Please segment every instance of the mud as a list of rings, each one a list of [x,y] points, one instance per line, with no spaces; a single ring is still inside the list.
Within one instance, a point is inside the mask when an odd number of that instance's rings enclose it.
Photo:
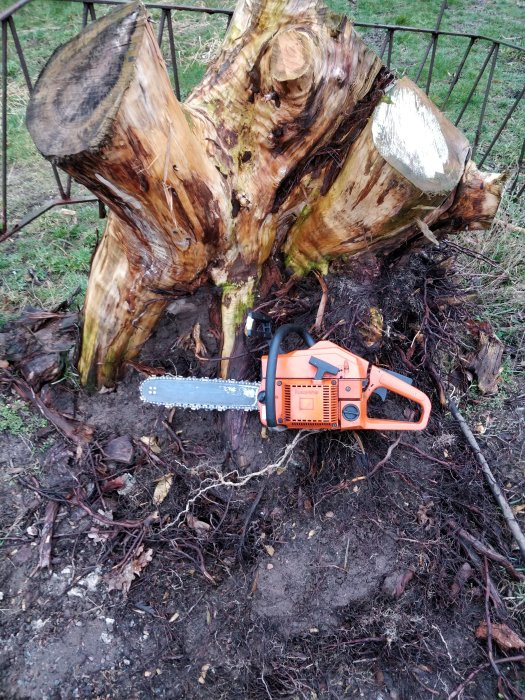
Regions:
[[[447,524],[450,517],[518,564],[506,527],[491,500],[476,463],[449,416],[439,409],[433,385],[424,369],[413,373],[416,384],[433,395],[434,412],[425,433],[405,434],[387,462],[367,479],[398,434],[315,433],[298,443],[286,467],[254,479],[241,488],[217,487],[198,497],[197,492],[219,472],[252,474],[278,461],[292,435],[280,434],[263,437],[256,414],[247,418],[243,465],[236,463],[223,436],[222,417],[206,412],[169,411],[139,402],[138,385],[144,375],[132,367],[115,392],[88,396],[75,385],[74,377],[53,387],[55,406],[95,428],[94,441],[80,450],[50,428],[16,437],[6,430],[0,437],[0,524],[2,532],[0,672],[0,696],[13,699],[176,698],[447,698],[475,669],[483,667],[462,693],[461,698],[494,699],[498,681],[487,667],[487,644],[474,636],[475,628],[486,618],[484,576],[479,570],[458,587],[456,574],[469,559]],[[431,278],[438,295],[450,291],[430,262],[421,259],[399,272],[386,274],[381,266],[365,278],[349,272],[346,282],[329,279],[330,301],[324,324],[326,331],[342,320],[329,337],[398,371],[407,371],[396,347],[407,353],[422,312],[417,289]],[[184,307],[177,301],[144,349],[139,362],[184,375],[213,375],[216,364],[195,359],[189,332],[196,319],[202,324],[202,338],[212,358],[218,350],[205,322],[210,305],[201,292]],[[491,428],[481,440],[488,459],[509,490],[519,488],[520,471],[508,472],[507,463],[518,464],[524,433],[519,401],[510,394],[491,414]],[[286,301],[276,298],[271,312],[310,325],[320,297],[314,279],[301,284]],[[520,632],[520,584],[511,582],[502,568],[490,562],[489,571],[506,603],[506,611],[491,614]],[[45,506],[49,498],[61,503],[53,531],[51,571],[37,569]],[[151,560],[135,577],[128,592],[111,590],[110,582],[129,556],[136,559],[139,547],[151,552]],[[371,304],[381,307],[387,332],[375,348],[365,348],[358,328]],[[116,436],[128,436],[134,448],[131,465],[110,461],[103,449]],[[160,518],[144,528],[119,528],[110,522],[145,519],[156,510]],[[154,489],[165,474],[173,476],[170,491],[161,503],[153,504]],[[71,498],[73,493],[110,524],[98,521]],[[520,667],[500,665],[510,680],[520,683]],[[122,478],[124,487],[103,491],[109,480]],[[434,362],[448,349],[431,342]],[[259,350],[253,350],[252,379],[256,379]],[[10,400],[8,383],[3,383],[3,401]],[[187,509],[194,520],[178,517]]]

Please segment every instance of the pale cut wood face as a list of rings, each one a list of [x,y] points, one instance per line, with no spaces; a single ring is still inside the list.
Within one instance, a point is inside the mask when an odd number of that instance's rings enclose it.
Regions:
[[[460,181],[470,149],[467,139],[432,103],[422,90],[418,89],[407,77],[397,81],[385,94],[385,100],[379,103],[372,118],[372,133],[374,145],[385,160],[408,180],[422,191],[448,194]]]
[[[415,85],[405,78],[398,81],[345,19],[335,26],[321,3],[313,0],[239,0],[221,51],[184,105],[176,100],[147,12],[140,2],[131,2],[92,24],[52,56],[39,79],[28,109],[28,127],[40,151],[97,195],[110,209],[106,231],[93,261],[86,299],[80,365],[83,382],[113,384],[124,361],[136,355],[156,324],[171,292],[189,292],[207,281],[222,287],[222,355],[230,356],[245,308],[253,302],[264,267],[272,258],[300,275],[338,255],[392,250],[434,226],[440,231],[487,224],[496,211],[502,182],[496,178],[483,190],[487,177],[466,166],[468,142]],[[222,361],[222,375],[230,371],[229,361]]]

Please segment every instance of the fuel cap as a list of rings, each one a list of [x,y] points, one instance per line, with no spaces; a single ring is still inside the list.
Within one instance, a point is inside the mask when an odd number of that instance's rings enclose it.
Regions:
[[[348,404],[343,407],[342,412],[343,418],[348,421],[355,421],[360,416],[360,412],[358,407],[354,404]]]

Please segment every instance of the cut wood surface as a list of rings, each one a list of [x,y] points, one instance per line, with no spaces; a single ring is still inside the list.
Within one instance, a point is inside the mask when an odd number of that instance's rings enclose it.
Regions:
[[[334,25],[322,5],[312,0],[239,0],[221,51],[183,106],[175,99],[146,8],[135,1],[97,20],[52,56],[37,82],[28,110],[28,126],[39,150],[98,196],[111,210],[104,236],[93,261],[85,304],[80,372],[83,383],[110,386],[118,379],[124,361],[135,356],[151,332],[172,291],[188,293],[207,281],[222,289],[222,355],[229,356],[238,345],[243,314],[255,298],[264,268],[271,258],[301,275],[313,267],[324,268],[334,255],[392,251],[412,239],[425,240],[423,224],[441,235],[457,230],[489,226],[500,200],[502,177],[480,173],[469,161],[468,141],[409,79],[397,80],[345,19]],[[222,375],[232,372],[229,361],[222,362]]]

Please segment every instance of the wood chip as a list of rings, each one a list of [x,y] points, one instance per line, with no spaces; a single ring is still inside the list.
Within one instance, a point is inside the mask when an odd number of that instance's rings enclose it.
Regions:
[[[139,440],[155,454],[159,454],[161,451],[157,438],[154,436],[142,436]]]
[[[435,245],[439,245],[439,242],[435,235],[424,221],[416,218],[416,223],[418,227],[423,234],[431,243]]]
[[[198,519],[194,516],[192,514],[188,513],[186,517],[186,521],[189,527],[195,530],[199,534],[203,534],[207,532],[211,529],[211,526],[207,523]]]
[[[500,648],[504,651],[525,649],[525,641],[507,625],[503,623],[492,623],[491,627],[492,637],[493,641],[497,643]],[[475,632],[476,637],[479,639],[487,639],[488,635],[487,621],[483,621],[478,627]]]
[[[152,501],[154,505],[159,505],[164,501],[168,494],[170,490],[173,480],[173,474],[166,474],[159,480],[155,488],[153,496]]]
[[[113,461],[129,465],[133,462],[134,452],[133,444],[128,436],[124,435],[113,439],[107,443],[103,450],[105,456],[109,459]]]
[[[466,357],[466,367],[475,373],[478,381],[478,389],[483,394],[496,394],[498,390],[498,381],[501,371],[504,349],[504,345],[494,333],[490,323],[486,322],[479,322],[471,321],[468,325],[472,334],[478,336],[478,349]]]
[[[42,569],[51,567],[51,557],[52,539],[54,524],[60,505],[57,501],[48,501],[46,507],[40,545],[39,560],[38,568]]]

